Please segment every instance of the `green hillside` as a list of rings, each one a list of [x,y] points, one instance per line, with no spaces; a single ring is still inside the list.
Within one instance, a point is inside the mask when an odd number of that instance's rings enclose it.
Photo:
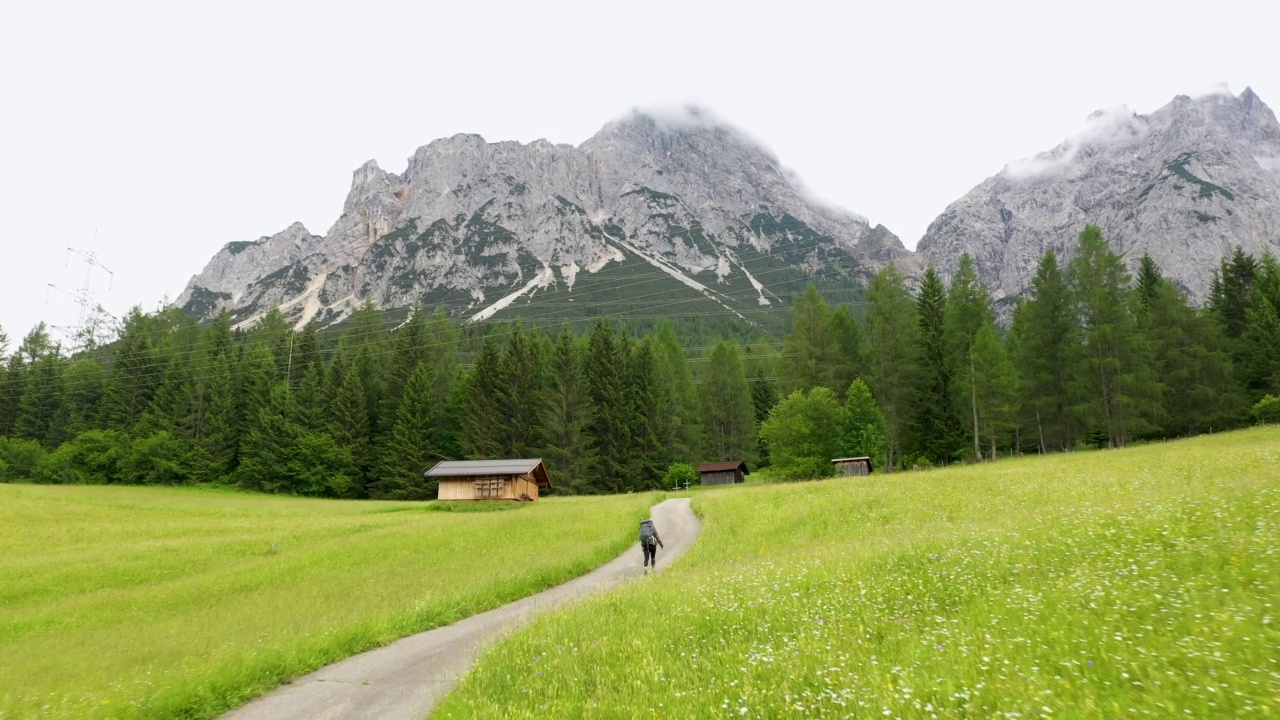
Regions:
[[[646,494],[591,499],[555,498],[503,512],[436,512],[436,503],[362,503],[263,496],[224,491],[105,487],[0,486],[0,670],[0,718],[141,718],[212,717],[298,675],[396,638],[448,623],[567,580],[605,562],[632,541],[631,530],[655,500]]]
[[[437,713],[443,718],[820,717],[1274,717],[1280,706],[1280,428],[1272,427],[1114,451],[1070,453],[910,474],[735,488],[699,493],[693,504],[706,523],[698,544],[670,571],[550,617],[491,650]]]

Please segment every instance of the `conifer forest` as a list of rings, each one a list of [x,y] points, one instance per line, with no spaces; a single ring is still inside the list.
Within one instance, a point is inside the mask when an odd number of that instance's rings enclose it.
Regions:
[[[1041,258],[1031,287],[1014,305],[995,308],[966,255],[949,279],[930,269],[912,284],[891,264],[871,279],[865,301],[833,306],[812,286],[793,300],[786,337],[753,337],[751,327],[691,333],[687,327],[631,325],[624,315],[556,326],[523,326],[516,321],[460,325],[437,309],[419,307],[394,328],[384,312],[366,304],[338,327],[296,329],[276,310],[238,331],[226,315],[201,325],[175,309],[128,315],[113,343],[67,351],[42,324],[20,339],[0,335],[0,481],[114,484],[219,484],[266,492],[346,498],[429,499],[436,491],[422,473],[443,458],[543,457],[559,493],[617,493],[666,487],[684,464],[740,459],[786,480],[829,475],[831,458],[870,455],[877,473],[1091,447],[1108,448],[1280,421],[1280,262],[1238,251],[1220,262],[1207,306],[1198,308],[1145,256],[1135,277],[1092,225],[1081,233],[1068,263],[1049,252]]]

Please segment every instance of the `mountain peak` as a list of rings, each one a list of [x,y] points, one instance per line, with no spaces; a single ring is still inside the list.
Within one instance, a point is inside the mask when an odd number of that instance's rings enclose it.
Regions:
[[[1205,299],[1217,260],[1238,246],[1256,255],[1279,249],[1272,229],[1280,223],[1280,123],[1250,88],[1237,97],[1222,84],[1205,93],[1179,96],[1149,115],[1137,115],[1126,109],[1092,114],[1085,130],[1051,150],[1009,165],[949,206],[931,225],[917,246],[925,262],[941,268],[954,267],[962,254],[968,253],[994,297],[1007,303],[1026,292],[1038,261],[1049,248],[1068,260],[1075,236],[1087,223],[1099,226],[1116,251],[1133,265],[1146,252],[1157,262],[1168,277],[1198,303]]]

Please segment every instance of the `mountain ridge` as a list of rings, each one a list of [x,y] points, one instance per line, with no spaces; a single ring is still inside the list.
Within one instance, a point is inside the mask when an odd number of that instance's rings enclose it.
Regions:
[[[590,274],[629,255],[708,302],[749,322],[743,310],[773,302],[751,273],[783,257],[796,274],[818,276],[836,269],[840,285],[864,279],[889,260],[911,257],[896,235],[854,213],[812,205],[792,185],[776,157],[739,132],[696,109],[679,125],[638,112],[611,122],[577,147],[548,141],[487,143],[480,135],[460,134],[432,141],[412,154],[402,174],[389,173],[372,160],[355,169],[342,214],[326,234],[317,236],[298,223],[257,241],[227,244],[189,284],[175,304],[203,318],[227,308],[242,326],[276,306],[297,323],[338,321],[366,298],[383,307],[402,307],[418,301],[461,303],[457,315],[479,321],[521,304],[552,287],[572,292],[579,274]]]

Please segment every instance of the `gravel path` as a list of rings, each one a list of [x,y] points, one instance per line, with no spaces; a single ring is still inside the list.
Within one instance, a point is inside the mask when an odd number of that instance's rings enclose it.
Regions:
[[[450,625],[401,639],[381,648],[348,658],[302,677],[224,716],[231,720],[263,720],[363,718],[422,720],[468,671],[483,648],[510,631],[523,627],[538,613],[563,606],[593,592],[610,588],[643,575],[641,551],[638,543],[621,556],[583,576],[536,594]],[[658,570],[662,570],[692,545],[701,528],[687,498],[667,500],[653,507],[652,518],[666,546],[658,551]]]

